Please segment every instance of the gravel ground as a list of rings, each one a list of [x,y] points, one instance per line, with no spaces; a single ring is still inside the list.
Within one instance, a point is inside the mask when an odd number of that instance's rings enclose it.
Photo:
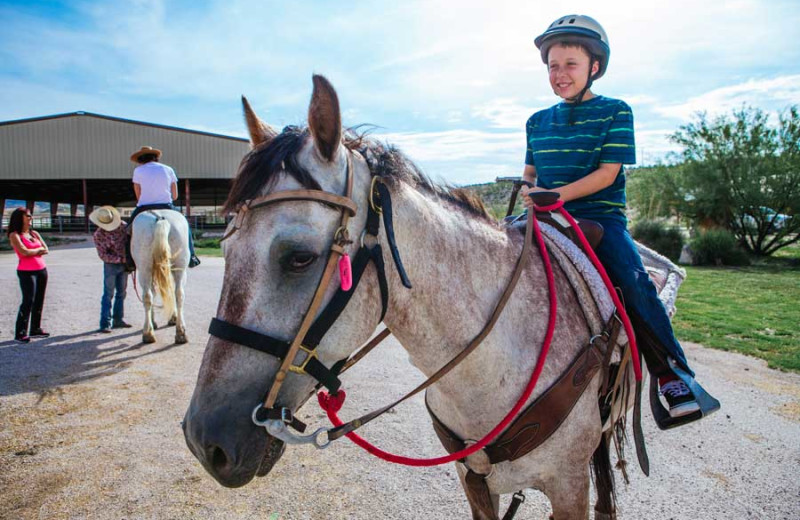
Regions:
[[[206,328],[215,311],[221,283],[222,258],[207,258],[189,274],[187,306],[189,345],[173,346],[174,329],[159,329],[155,345],[140,344],[141,305],[129,289],[127,320],[138,327],[105,335],[96,334],[103,269],[92,248],[83,245],[54,250],[47,259],[50,275],[43,326],[54,335],[25,345],[0,340],[0,518],[174,519],[193,518],[230,519],[259,518],[276,519],[439,519],[470,518],[453,466],[419,469],[396,466],[377,460],[344,440],[321,452],[310,447],[290,448],[270,475],[235,491],[222,487],[206,474],[185,446],[179,425],[191,394],[207,336]],[[667,432],[658,431],[646,411],[644,422],[651,460],[651,477],[641,475],[630,448],[631,485],[624,486],[618,477],[621,517],[628,519],[800,519],[800,375],[775,372],[756,359],[687,344],[687,354],[702,383],[723,402],[722,411],[700,422]],[[349,398],[341,416],[348,417],[390,401],[421,379],[396,343],[391,340],[344,377]],[[420,400],[415,400],[365,428],[363,435],[394,452],[429,457],[442,453]],[[0,338],[11,338],[19,295],[13,254],[0,254]],[[550,506],[540,493],[530,490],[517,519],[545,519]],[[324,414],[312,402],[301,412],[314,428],[324,423]]]

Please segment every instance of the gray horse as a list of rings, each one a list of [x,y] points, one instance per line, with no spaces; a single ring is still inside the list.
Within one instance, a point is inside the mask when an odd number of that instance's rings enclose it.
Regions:
[[[346,193],[346,171],[353,177],[352,200],[358,209],[346,226],[352,240],[344,249],[353,257],[365,227],[375,165],[368,157],[380,155],[384,170],[381,175],[391,194],[396,242],[414,289],[405,288],[392,259],[386,233],[380,233],[388,283],[388,303],[383,321],[407,351],[412,364],[428,377],[457,354],[482,329],[509,279],[523,245],[523,236],[496,223],[479,203],[462,190],[436,186],[398,152],[370,140],[356,138],[342,131],[338,98],[328,80],[315,75],[308,129],[290,129],[278,134],[254,114],[245,100],[245,109],[253,150],[243,161],[226,207],[234,211],[253,199],[290,190],[319,190],[333,194]],[[241,211],[224,246],[225,274],[216,319],[272,337],[290,341],[296,335],[322,277],[326,258],[340,221],[338,208],[318,201],[286,200],[255,210]],[[463,362],[426,392],[431,411],[460,439],[479,439],[497,425],[518,400],[537,362],[548,322],[548,288],[541,258],[535,247],[519,282],[491,334]],[[208,341],[196,387],[183,423],[187,445],[208,472],[223,485],[235,488],[269,472],[283,452],[284,443],[255,424],[250,415],[278,374],[279,359],[213,336]],[[535,450],[518,459],[491,466],[481,452],[456,465],[463,484],[467,466],[484,472],[495,510],[500,495],[527,488],[542,490],[550,500],[556,520],[589,518],[590,462],[604,434],[597,401],[601,378],[596,374],[555,433]],[[531,401],[553,384],[591,339],[593,323],[605,322],[596,305],[580,301],[562,269],[554,269],[559,309],[552,348]],[[317,347],[317,360],[327,367],[346,358],[371,337],[381,318],[382,303],[377,268],[368,266],[349,303]],[[313,392],[316,381],[306,374],[288,372],[275,404],[295,412]],[[482,511],[471,502],[474,518],[497,518]],[[337,283],[325,289],[323,306],[332,299]]]

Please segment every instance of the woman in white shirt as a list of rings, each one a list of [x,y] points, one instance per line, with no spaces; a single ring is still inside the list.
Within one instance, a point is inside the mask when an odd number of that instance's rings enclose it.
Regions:
[[[169,166],[159,162],[162,152],[157,149],[148,146],[144,146],[131,156],[131,161],[140,164],[134,169],[133,178],[133,185],[137,200],[137,206],[130,218],[130,225],[141,211],[155,209],[172,209],[177,211],[173,204],[173,200],[177,199],[178,191],[177,185],[178,179],[173,169]],[[190,260],[189,264],[190,268],[200,264],[200,261],[195,254],[191,232],[189,238]],[[128,254],[129,265],[132,265],[132,260]]]

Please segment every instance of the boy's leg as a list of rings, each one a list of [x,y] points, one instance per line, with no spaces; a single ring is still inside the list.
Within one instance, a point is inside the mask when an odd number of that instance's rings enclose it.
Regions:
[[[603,238],[596,251],[613,283],[618,286],[622,291],[626,307],[632,309],[638,319],[636,324],[646,326],[650,334],[675,360],[687,372],[693,375],[681,346],[675,337],[667,312],[658,296],[656,289],[644,267],[637,249],[624,224],[616,221],[608,222],[603,220],[604,232]],[[668,366],[657,365],[648,367],[653,375],[660,376],[669,371]],[[644,353],[648,363],[655,358]]]
[[[112,310],[112,301],[115,289],[115,279],[114,264],[104,263],[103,292],[101,299],[101,308],[99,326],[100,331],[110,330],[112,323],[111,308]]]
[[[648,369],[657,381],[659,390],[669,405],[669,412],[662,412],[657,398],[651,405],[655,416],[658,408],[657,422],[661,428],[668,428],[696,420],[719,409],[719,402],[707,393],[694,379],[694,373],[689,369],[684,352],[674,335],[666,310],[658,297],[657,292],[644,267],[635,245],[625,226],[615,222],[610,223],[602,222],[606,231],[597,252],[613,282],[622,289],[626,307],[631,308],[631,316],[636,326],[637,338],[648,365]]]

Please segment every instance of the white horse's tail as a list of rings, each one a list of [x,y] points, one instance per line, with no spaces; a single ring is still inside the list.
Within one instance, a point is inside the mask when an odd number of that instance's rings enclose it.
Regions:
[[[165,316],[169,319],[173,316],[176,306],[174,281],[172,275],[172,254],[168,239],[171,225],[168,220],[164,218],[159,218],[155,225],[152,262],[152,278],[154,286],[159,293],[162,299]]]

